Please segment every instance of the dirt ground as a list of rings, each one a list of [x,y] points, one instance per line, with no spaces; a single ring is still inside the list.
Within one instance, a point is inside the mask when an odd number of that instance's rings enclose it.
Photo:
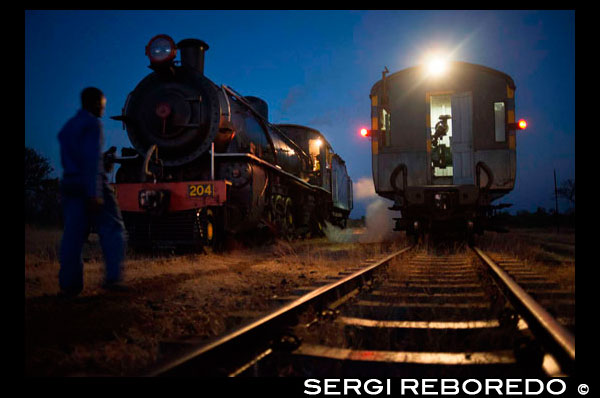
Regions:
[[[99,375],[122,376],[143,374],[165,352],[166,342],[190,338],[200,341],[220,335],[265,314],[283,304],[283,300],[297,289],[331,277],[383,252],[406,246],[404,236],[392,243],[358,243],[346,238],[344,243],[334,243],[325,238],[288,242],[280,241],[259,247],[234,249],[223,254],[139,254],[128,252],[124,268],[125,283],[133,289],[125,293],[104,292],[101,287],[104,271],[101,252],[95,234],[84,248],[84,291],[75,300],[58,299],[58,251],[62,231],[25,227],[25,375],[30,376],[58,376]],[[483,249],[510,253],[552,274],[574,290],[574,231],[565,231],[560,234],[538,230],[519,230],[509,234],[486,234],[479,242]]]
[[[292,295],[294,290],[359,265],[361,261],[405,244],[401,241],[390,244],[333,243],[324,238],[290,242],[277,241],[273,244],[259,247],[235,249],[223,254],[136,254],[129,251],[124,267],[124,282],[133,289],[129,292],[106,292],[100,288],[104,273],[102,257],[96,235],[92,235],[84,250],[84,290],[75,300],[58,299],[58,255],[61,231],[25,227],[25,374],[30,376],[115,375],[121,376],[141,374],[153,364],[161,354],[166,342],[189,338],[201,341],[224,333],[261,316],[282,305],[284,297]]]

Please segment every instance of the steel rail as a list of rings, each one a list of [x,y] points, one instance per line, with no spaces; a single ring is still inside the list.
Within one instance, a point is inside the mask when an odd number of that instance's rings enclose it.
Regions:
[[[511,304],[522,311],[523,317],[533,331],[541,334],[544,341],[548,343],[552,348],[561,366],[564,370],[573,371],[575,364],[575,336],[555,320],[553,316],[549,313],[539,304],[502,269],[493,260],[477,247],[470,247],[477,255],[491,270],[495,280],[503,287]]]
[[[364,280],[370,278],[373,272],[414,247],[409,246],[387,256],[373,264],[355,272],[339,280],[316,289],[260,319],[255,321],[213,341],[191,349],[176,359],[166,361],[156,367],[144,376],[157,376],[198,375],[206,376],[227,374],[226,370],[220,367],[229,357],[237,357],[243,352],[249,355],[259,354],[270,347],[265,347],[269,341],[282,335],[285,330],[294,324],[298,316],[310,306],[322,306],[334,301],[343,295],[362,285]],[[263,342],[261,347],[257,347],[259,342]]]

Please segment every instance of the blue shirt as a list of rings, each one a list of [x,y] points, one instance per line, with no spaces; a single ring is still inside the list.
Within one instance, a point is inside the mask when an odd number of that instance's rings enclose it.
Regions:
[[[102,197],[102,184],[108,181],[103,166],[102,148],[104,139],[102,121],[87,110],[80,109],[76,115],[68,120],[57,136],[60,144],[61,160],[63,168],[63,184],[69,187],[71,192],[75,191],[88,197]]]

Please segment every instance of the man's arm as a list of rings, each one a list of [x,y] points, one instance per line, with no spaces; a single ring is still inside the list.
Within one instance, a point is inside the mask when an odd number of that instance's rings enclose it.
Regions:
[[[86,125],[82,142],[82,146],[81,150],[83,162],[83,175],[85,191],[87,197],[93,200],[97,199],[102,201],[102,179],[100,174],[102,158],[101,149],[101,125],[99,121],[95,120]]]

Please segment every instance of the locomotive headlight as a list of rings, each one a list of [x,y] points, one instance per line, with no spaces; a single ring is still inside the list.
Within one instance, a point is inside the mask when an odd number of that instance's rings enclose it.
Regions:
[[[149,59],[152,64],[159,64],[171,61],[175,58],[177,51],[176,46],[172,38],[167,35],[162,34],[156,36],[151,39],[146,47],[145,52]]]

